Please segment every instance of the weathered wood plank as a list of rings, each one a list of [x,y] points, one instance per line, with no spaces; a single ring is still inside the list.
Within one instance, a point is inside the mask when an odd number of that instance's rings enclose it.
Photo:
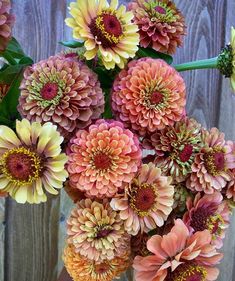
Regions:
[[[4,198],[0,198],[0,281],[3,281],[4,279],[4,261],[5,243],[5,200]]]

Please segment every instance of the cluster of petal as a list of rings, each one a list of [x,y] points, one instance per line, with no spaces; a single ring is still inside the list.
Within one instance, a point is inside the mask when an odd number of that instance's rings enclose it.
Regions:
[[[132,235],[137,235],[139,231],[147,233],[154,228],[163,226],[164,222],[172,211],[173,203],[174,188],[171,184],[172,178],[161,175],[161,170],[152,163],[147,164],[143,164],[139,172],[129,185],[126,194],[112,199],[111,204],[112,208],[117,211],[120,211],[120,217],[124,222],[125,231]]]
[[[71,214],[67,222],[68,243],[74,245],[79,254],[91,260],[99,262],[112,259],[116,256],[122,256],[130,247],[130,236],[125,233],[123,221],[120,218],[119,214],[111,209],[109,201],[105,200],[101,203],[88,199],[78,201],[76,208],[72,210]]]
[[[12,28],[15,21],[15,17],[14,16],[10,14],[11,4],[10,0],[0,0],[0,52],[5,50],[6,47],[11,38],[12,34]]]
[[[42,125],[37,122],[30,123],[28,120],[24,119],[21,121],[16,121],[16,132],[5,126],[0,126],[0,165],[1,169],[0,178],[0,190],[4,192],[8,192],[10,196],[14,198],[19,203],[25,203],[26,201],[30,203],[38,203],[45,202],[47,198],[45,191],[54,195],[58,194],[57,189],[61,189],[63,187],[63,183],[68,175],[65,169],[65,165],[67,158],[65,154],[61,152],[61,145],[63,139],[57,130],[56,126],[49,122]]]
[[[18,109],[22,116],[29,120],[43,123],[49,121],[57,125],[59,131],[65,138],[69,138],[73,131],[79,128],[83,128],[90,124],[93,120],[98,118],[104,109],[104,97],[96,74],[91,71],[84,63],[74,60],[64,58],[57,55],[46,60],[41,61],[26,69],[24,73],[24,78],[21,84],[21,92]]]
[[[181,120],[177,122],[172,126],[167,126],[162,130],[156,131],[149,137],[144,140],[145,147],[154,149],[156,153],[156,156],[154,161],[162,170],[165,175],[170,175],[177,182],[183,182],[191,171],[191,166],[194,160],[195,155],[199,151],[201,144],[201,125],[194,119],[185,117]]]
[[[221,191],[232,178],[231,171],[235,165],[235,156],[232,152],[233,146],[232,148],[231,142],[226,142],[224,138],[224,134],[220,132],[217,128],[213,128],[209,131],[203,130],[202,135],[202,141],[203,145],[199,152],[195,157],[194,162],[192,165],[192,171],[186,183],[188,188],[194,191],[203,191],[207,194],[211,194],[215,191]]]
[[[212,236],[212,242],[217,248],[221,248],[223,244],[222,240],[225,236],[225,231],[229,225],[229,219],[230,211],[226,202],[227,201],[223,201],[223,196],[218,192],[214,192],[213,194],[201,196],[199,192],[195,197],[193,201],[191,197],[187,201],[187,207],[188,211],[184,215],[183,219],[184,223],[188,226],[189,230],[193,233],[197,231],[202,231],[206,229],[209,230]]]
[[[87,259],[82,256],[78,253],[73,245],[67,245],[64,251],[63,258],[64,263],[67,270],[69,274],[72,278],[75,281],[111,281],[115,278],[120,276],[120,274],[124,272],[130,265],[130,252],[128,251],[121,256],[116,257],[110,260],[106,260],[100,263],[95,262],[97,261]]]
[[[128,129],[124,129],[122,123],[115,121],[98,120],[95,124],[91,125],[87,130],[79,130],[76,135],[71,141],[70,149],[68,151],[69,160],[67,169],[70,175],[70,182],[71,186],[86,192],[86,195],[91,197],[95,196],[100,198],[109,197],[113,197],[119,190],[123,190],[125,184],[128,184],[133,178],[139,167],[141,160],[141,151],[137,137]]]
[[[135,270],[135,276],[137,281],[151,281],[174,280],[168,277],[177,270],[178,271],[182,265],[192,264],[199,266],[203,269],[206,278],[202,280],[209,281],[217,280],[216,279],[220,271],[213,267],[220,261],[222,257],[210,243],[212,238],[208,230],[206,230],[190,235],[188,228],[180,219],[175,221],[175,225],[168,234],[161,236],[155,235],[150,238],[147,243],[147,249],[153,254],[146,257],[137,256],[134,260],[133,266]],[[191,280],[199,280],[197,279],[188,279]]]
[[[136,52],[138,49],[139,40],[138,27],[131,21],[134,16],[132,12],[127,12],[125,5],[118,6],[118,0],[111,0],[110,6],[106,0],[99,1],[97,0],[78,0],[80,1],[70,3],[70,13],[73,17],[66,19],[67,25],[73,28],[73,37],[76,39],[83,40],[86,51],[84,55],[87,60],[90,60],[94,58],[99,54],[106,69],[112,69],[117,65],[121,68],[123,68],[127,60],[134,57]]]
[[[185,84],[183,79],[176,70],[162,60],[149,58],[143,58],[138,60],[134,60],[129,63],[127,68],[121,71],[114,82],[112,96],[112,108],[114,113],[118,120],[122,121],[125,125],[135,131],[142,136],[149,132],[151,133],[164,128],[168,125],[172,125],[177,121],[181,120],[182,116],[184,113],[186,100],[185,99]]]
[[[175,53],[177,47],[182,46],[183,35],[185,35],[186,26],[184,18],[180,11],[178,10],[173,2],[168,0],[158,1],[135,0],[129,4],[129,10],[133,11],[134,15],[134,23],[138,25],[139,29],[140,39],[140,45],[145,48],[149,47],[154,49],[160,52],[172,54]]]

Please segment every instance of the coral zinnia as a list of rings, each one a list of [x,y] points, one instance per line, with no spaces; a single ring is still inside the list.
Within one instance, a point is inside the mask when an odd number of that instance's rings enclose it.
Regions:
[[[223,197],[220,192],[215,192],[209,195],[204,195],[203,198],[199,192],[193,201],[190,197],[187,201],[188,212],[186,212],[183,219],[185,223],[189,228],[191,232],[202,231],[208,229],[212,235],[212,242],[217,248],[221,248],[223,244],[222,245],[222,240],[225,236],[225,230],[229,225],[229,218],[230,212],[226,201],[223,201]]]
[[[195,157],[194,162],[192,166],[192,172],[186,183],[188,188],[189,188],[193,191],[203,191],[208,194],[212,194],[216,190],[221,191],[232,178],[230,169],[235,168],[235,156],[232,152],[232,147],[227,141],[225,143],[224,134],[220,132],[217,128],[213,128],[209,131],[203,130],[202,134],[202,138],[203,146],[200,151]]]
[[[105,68],[110,69],[114,68],[116,63],[121,68],[123,68],[128,58],[133,58],[138,48],[139,40],[138,27],[134,24],[131,21],[134,16],[132,12],[126,12],[126,8],[123,4],[118,8],[118,0],[111,0],[110,6],[106,0],[102,1],[94,0],[80,0],[75,3],[74,2],[70,4],[70,13],[73,17],[66,19],[67,25],[73,28],[73,37],[80,40],[84,40],[86,51],[84,55],[87,60],[91,60],[98,54],[100,55]]]
[[[174,188],[171,184],[171,177],[162,176],[160,169],[156,167],[153,163],[143,165],[138,174],[129,185],[127,190],[127,194],[113,199],[110,203],[113,209],[120,212],[120,217],[125,223],[125,229],[129,234],[136,235],[141,229],[141,232],[147,232],[157,227],[161,227],[172,210],[173,202]]]
[[[120,276],[120,274],[127,270],[130,264],[130,251],[125,252],[122,256],[116,257],[110,260],[105,260],[100,263],[95,262],[97,261],[87,259],[82,256],[78,253],[76,253],[74,245],[69,245],[65,247],[63,258],[65,266],[68,272],[74,281],[111,281],[115,278]]]
[[[155,149],[156,153],[156,157],[154,162],[159,166],[165,175],[171,175],[176,182],[181,182],[185,180],[187,176],[191,171],[191,166],[194,160],[195,154],[199,151],[201,144],[201,125],[193,119],[185,118],[178,122],[177,122],[172,126],[168,126],[164,129],[156,132],[151,136],[148,142]]]
[[[0,0],[0,52],[5,50],[6,47],[11,38],[12,34],[12,27],[15,21],[15,17],[14,16],[10,14],[11,4],[10,0]]]
[[[67,232],[68,234],[68,242],[74,245],[77,252],[91,260],[94,260],[99,262],[107,259],[111,260],[116,256],[120,256],[130,248],[130,236],[125,233],[123,223],[118,213],[112,210],[109,203],[106,199],[101,203],[88,199],[84,199],[77,203],[77,207],[73,209],[67,222],[68,228]]]
[[[94,73],[84,64],[75,60],[66,59],[58,56],[54,56],[35,64],[31,67],[27,68],[24,73],[24,78],[21,85],[21,95],[19,101],[19,110],[21,115],[32,121],[43,122],[50,121],[57,125],[60,133],[67,138],[76,128],[83,128],[90,124],[93,119],[97,119],[104,110],[104,97],[96,74]]]
[[[219,272],[214,266],[221,260],[222,255],[216,252],[216,249],[210,244],[212,239],[212,238],[208,230],[206,230],[190,235],[186,225],[180,220],[176,220],[175,225],[169,233],[163,236],[155,235],[150,238],[147,243],[147,248],[153,255],[145,257],[138,256],[135,258],[133,267],[136,271],[136,281],[177,281],[181,280],[183,281],[190,280],[211,281],[216,280]]]
[[[162,60],[149,58],[144,58],[133,61],[128,64],[128,68],[120,72],[114,83],[112,97],[112,108],[117,118],[123,122],[141,135],[145,135],[146,132],[153,132],[163,128],[168,125],[172,125],[181,119],[184,112],[186,100],[185,99],[185,85],[184,81],[177,71]]]
[[[119,189],[123,189],[125,184],[131,182],[134,176],[137,171],[141,161],[141,152],[137,138],[130,130],[124,129],[122,124],[120,122],[112,121],[98,120],[95,124],[90,126],[87,130],[79,130],[76,135],[71,141],[70,151],[68,153],[69,157],[68,166],[68,171],[70,175],[70,182],[71,186],[76,187],[82,191],[86,191],[87,196],[95,196],[100,198],[107,197],[111,197],[115,195]]]
[[[30,203],[36,203],[45,202],[47,198],[43,188],[49,193],[54,194],[58,194],[57,189],[63,188],[63,183],[66,179],[67,173],[64,168],[67,158],[65,154],[61,153],[61,148],[60,146],[63,141],[63,137],[61,137],[57,131],[55,126],[50,123],[46,123],[43,125],[37,122],[30,124],[28,120],[24,119],[21,121],[16,121],[16,131],[17,135],[9,128],[5,126],[0,126],[0,166],[1,170],[0,177],[0,190],[7,192],[19,203],[25,203],[26,201]]]
[[[182,45],[182,38],[185,33],[186,27],[184,18],[180,11],[178,10],[173,2],[168,0],[162,0],[158,1],[154,0],[149,1],[145,0],[135,0],[129,4],[129,10],[133,11],[134,15],[134,23],[138,25],[139,29],[140,39],[140,45],[145,48],[150,47],[158,51],[171,54],[175,53],[177,47]]]

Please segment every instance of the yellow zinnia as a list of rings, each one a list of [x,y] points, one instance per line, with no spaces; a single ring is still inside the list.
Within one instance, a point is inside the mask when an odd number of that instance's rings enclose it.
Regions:
[[[84,55],[87,60],[93,59],[96,55],[100,56],[106,69],[113,69],[117,64],[120,68],[124,68],[127,59],[134,57],[138,48],[139,41],[138,26],[132,23],[131,21],[134,16],[131,11],[126,12],[126,7],[122,4],[118,9],[118,0],[111,0],[110,6],[106,0],[79,0],[70,4],[70,12],[72,18],[66,18],[66,24],[73,28],[73,38],[84,41],[84,44],[86,51]]]

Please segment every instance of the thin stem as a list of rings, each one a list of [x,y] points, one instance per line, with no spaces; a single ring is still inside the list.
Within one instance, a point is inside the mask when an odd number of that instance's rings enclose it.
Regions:
[[[181,64],[175,65],[174,66],[175,69],[180,72],[189,70],[204,69],[213,68],[217,68],[218,66],[218,57],[213,58],[209,59],[195,61]]]

